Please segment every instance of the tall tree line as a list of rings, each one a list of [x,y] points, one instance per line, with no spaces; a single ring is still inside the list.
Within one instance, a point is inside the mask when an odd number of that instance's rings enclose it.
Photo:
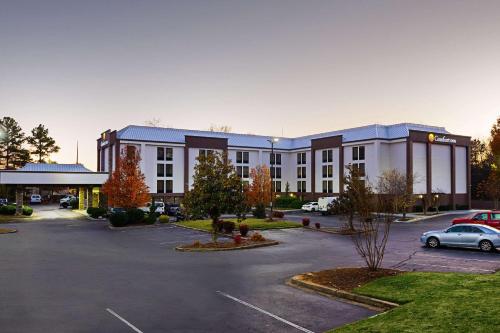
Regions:
[[[33,161],[40,163],[48,163],[50,154],[59,152],[60,148],[49,134],[48,130],[44,125],[40,124],[31,130],[31,135],[26,136],[21,127],[15,119],[11,117],[4,117],[0,119],[0,169],[17,169],[23,166],[27,163]]]

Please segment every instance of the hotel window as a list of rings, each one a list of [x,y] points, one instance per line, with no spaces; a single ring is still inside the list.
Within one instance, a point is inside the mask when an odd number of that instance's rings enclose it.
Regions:
[[[333,181],[329,180],[323,180],[322,185],[322,192],[325,193],[332,193],[333,191]]]
[[[165,164],[165,177],[173,177],[173,164]]]
[[[297,192],[301,193],[306,192],[306,181],[298,181],[297,184]]]
[[[137,152],[137,150],[135,146],[127,145],[126,148],[126,156],[130,157],[131,156],[135,156]]]
[[[249,167],[247,166],[238,166],[236,167],[237,173],[237,175],[241,178],[249,178]]]
[[[297,178],[306,178],[306,167],[297,167]]]
[[[157,164],[157,177],[165,177],[165,164]]]
[[[164,180],[157,180],[157,193],[165,193],[164,182]]]
[[[273,187],[272,191],[275,192],[280,193],[281,191],[281,181],[274,181],[272,184],[272,189]]]
[[[322,174],[323,178],[332,178],[333,176],[333,165],[323,165],[322,168]]]
[[[199,151],[199,156],[205,156],[205,157],[209,155],[213,154],[213,150],[209,150],[201,149]]]
[[[281,165],[281,154],[273,153],[275,154],[270,154],[270,164],[273,165]]]
[[[171,148],[157,147],[157,160],[160,161],[165,161],[163,160],[172,161],[173,159],[173,149]]]
[[[363,146],[354,146],[356,147],[352,147],[352,157],[353,161],[364,161],[365,159],[365,147]]]
[[[322,153],[322,159],[323,163],[333,162],[333,150],[323,150]]]
[[[359,172],[359,176],[361,177],[365,177],[365,163],[353,163],[353,168]]]
[[[243,164],[248,164],[249,162],[249,152],[237,151],[236,156],[236,163]]]
[[[281,167],[271,167],[270,174],[271,172],[271,178],[275,179],[276,178],[280,179],[281,177]]]
[[[306,164],[306,153],[304,152],[300,153],[297,153],[297,164],[300,165]]]
[[[173,193],[173,180],[166,180],[165,183],[165,193]]]

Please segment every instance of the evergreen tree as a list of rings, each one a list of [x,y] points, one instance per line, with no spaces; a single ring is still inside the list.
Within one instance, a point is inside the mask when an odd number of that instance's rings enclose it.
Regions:
[[[30,161],[30,155],[28,150],[23,147],[23,146],[26,141],[26,137],[16,120],[10,117],[4,117],[0,120],[0,124],[2,128],[0,135],[0,168],[9,169],[15,169],[23,166]]]
[[[57,153],[60,149],[56,144],[55,140],[49,136],[48,129],[44,127],[44,125],[40,124],[31,131],[32,135],[27,138],[28,142],[33,148],[31,153],[37,157],[37,163],[46,163],[46,159],[53,153]]]

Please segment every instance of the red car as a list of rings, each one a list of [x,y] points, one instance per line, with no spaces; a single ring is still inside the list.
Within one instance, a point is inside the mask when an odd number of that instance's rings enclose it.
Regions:
[[[495,228],[500,229],[500,211],[486,211],[484,212],[480,212],[474,213],[465,217],[460,218],[456,218],[452,220],[452,224],[470,223],[487,225]]]

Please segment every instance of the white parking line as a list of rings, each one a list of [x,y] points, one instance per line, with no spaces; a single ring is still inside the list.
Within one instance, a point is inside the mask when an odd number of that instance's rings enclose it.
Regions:
[[[280,317],[260,308],[230,295],[220,291],[217,291],[217,293],[232,300],[258,311],[271,317],[297,329],[304,332],[310,333],[314,333],[314,332],[295,324]]]
[[[108,308],[105,310],[120,320],[128,326],[137,333],[143,333],[143,332],[129,322],[112,310]]]

